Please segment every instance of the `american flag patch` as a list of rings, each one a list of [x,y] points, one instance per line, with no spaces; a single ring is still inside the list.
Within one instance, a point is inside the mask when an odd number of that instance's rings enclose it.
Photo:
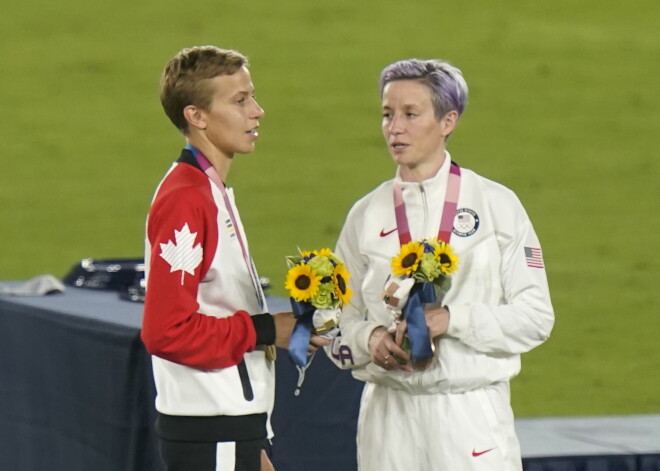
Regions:
[[[234,227],[231,221],[231,219],[227,218],[229,219],[226,219],[225,223],[229,234],[232,239],[236,237],[236,232]]]
[[[536,268],[544,268],[542,253],[541,249],[539,248],[528,247],[524,247],[526,262],[529,267]]]

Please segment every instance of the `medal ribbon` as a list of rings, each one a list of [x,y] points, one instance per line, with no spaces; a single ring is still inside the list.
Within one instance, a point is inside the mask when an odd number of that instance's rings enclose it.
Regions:
[[[450,170],[447,185],[445,198],[437,240],[449,243],[453,228],[453,224],[460,190],[460,183],[461,173],[459,165],[451,161]],[[412,241],[410,232],[403,198],[401,185],[395,181],[393,186],[394,194],[394,198],[395,214],[400,244],[402,246]]]
[[[243,257],[252,281],[260,308],[265,312],[265,302],[263,290],[261,288],[255,267],[247,249],[228,196],[224,183],[215,169],[205,156],[197,149],[188,144],[186,148],[192,152],[197,162],[201,168],[220,191],[223,197],[224,202],[237,236],[241,249]]]
[[[410,340],[411,354],[413,362],[423,361],[433,357],[433,350],[425,320],[423,303],[435,303],[435,291],[431,283],[415,283],[410,293],[409,299],[403,310],[403,315],[407,323],[407,329]],[[461,171],[457,163],[451,162],[441,220],[437,239],[448,244],[451,237],[460,188]],[[393,189],[394,206],[400,245],[404,245],[412,241],[400,183],[394,182]]]

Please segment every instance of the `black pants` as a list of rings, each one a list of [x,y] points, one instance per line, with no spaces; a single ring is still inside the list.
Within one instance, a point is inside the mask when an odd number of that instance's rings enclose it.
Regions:
[[[263,439],[233,442],[180,442],[161,439],[159,440],[160,446],[160,454],[165,466],[165,471],[261,471],[260,457],[264,442]]]

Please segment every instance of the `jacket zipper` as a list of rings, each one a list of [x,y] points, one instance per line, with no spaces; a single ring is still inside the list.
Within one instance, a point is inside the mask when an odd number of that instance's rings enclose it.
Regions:
[[[428,217],[428,211],[427,198],[425,190],[422,183],[419,184],[422,198],[423,209],[424,211],[423,227],[422,238],[423,236],[424,238],[427,233]]]

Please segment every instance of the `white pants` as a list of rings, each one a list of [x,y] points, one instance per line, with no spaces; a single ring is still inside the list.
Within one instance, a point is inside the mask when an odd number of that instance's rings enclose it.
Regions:
[[[358,466],[359,471],[522,471],[520,448],[515,432],[513,412],[510,406],[510,392],[508,383],[499,383],[485,388],[458,394],[415,395],[368,382],[362,394],[357,436]]]

